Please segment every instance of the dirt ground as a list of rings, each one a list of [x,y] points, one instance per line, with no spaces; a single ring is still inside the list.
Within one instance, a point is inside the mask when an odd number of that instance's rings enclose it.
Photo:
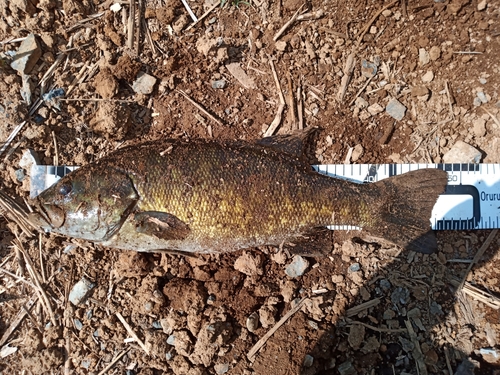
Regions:
[[[0,189],[21,202],[29,196],[30,169],[20,161],[25,150],[34,149],[42,165],[85,165],[124,145],[157,138],[193,138],[258,139],[268,130],[280,108],[279,81],[285,105],[276,133],[285,134],[302,127],[319,127],[310,163],[344,163],[351,147],[350,163],[438,162],[460,140],[481,151],[481,162],[500,163],[500,2],[496,0],[337,1],[257,0],[225,0],[222,7],[210,1],[187,1],[195,15],[209,14],[194,25],[181,0],[151,0],[134,3],[135,22],[128,22],[131,2],[55,0],[0,0],[0,140],[2,144]],[[492,374],[500,363],[499,268],[500,237],[497,231],[439,232],[437,254],[425,255],[334,234],[335,246],[328,258],[308,258],[306,273],[293,279],[284,273],[292,258],[287,251],[269,247],[225,254],[190,257],[117,251],[82,241],[45,234],[26,237],[14,224],[0,217],[0,268],[0,309],[0,373],[39,374],[320,374]],[[69,301],[70,290],[83,278],[94,285],[89,296],[76,305]],[[399,121],[384,110],[394,98],[407,108]],[[481,292],[456,293],[456,286],[464,278]],[[472,259],[482,246],[485,253],[468,271]],[[293,17],[299,16],[276,38],[277,32]],[[256,352],[252,349],[263,337],[268,341]],[[129,45],[129,30],[136,31]]]

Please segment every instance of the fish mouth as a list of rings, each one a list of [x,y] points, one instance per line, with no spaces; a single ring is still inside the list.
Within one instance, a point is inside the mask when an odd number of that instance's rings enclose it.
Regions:
[[[56,229],[62,227],[65,221],[65,211],[57,205],[45,203],[40,202],[37,206],[38,210],[29,214],[28,217],[31,222],[36,225],[48,230],[52,229]]]

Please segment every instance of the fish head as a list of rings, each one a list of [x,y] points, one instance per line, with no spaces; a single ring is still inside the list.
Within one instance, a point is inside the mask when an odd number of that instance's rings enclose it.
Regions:
[[[134,207],[139,197],[132,181],[126,173],[119,170],[95,164],[80,168],[63,177],[55,184],[40,194],[35,205],[39,210],[31,216],[33,222],[47,231],[56,232],[71,237],[79,238],[97,242],[107,240],[117,232]]]

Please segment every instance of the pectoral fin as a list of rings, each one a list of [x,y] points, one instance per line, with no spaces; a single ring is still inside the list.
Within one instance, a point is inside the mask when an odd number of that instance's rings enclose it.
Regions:
[[[136,223],[136,230],[137,232],[153,236],[166,240],[183,240],[189,235],[190,229],[188,225],[174,215],[164,212],[150,211],[135,213],[134,219]]]

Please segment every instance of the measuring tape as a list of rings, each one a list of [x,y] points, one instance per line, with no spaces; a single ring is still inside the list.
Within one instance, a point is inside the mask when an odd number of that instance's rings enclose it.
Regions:
[[[442,169],[448,173],[448,184],[445,191],[438,199],[433,209],[430,220],[432,229],[437,230],[456,230],[489,229],[500,228],[500,164],[352,164],[350,165],[316,165],[312,167],[320,173],[333,177],[342,178],[360,183],[370,183],[418,169],[431,168]],[[78,167],[33,165],[31,171],[31,198],[35,197],[62,177]],[[342,230],[361,229],[355,226],[347,225],[328,226],[331,229]]]
[[[315,170],[328,176],[347,179],[355,182],[370,183],[418,169],[431,168],[442,169],[448,173],[448,184],[444,193],[440,195],[433,209],[430,220],[432,229],[437,230],[456,230],[489,229],[500,228],[500,164],[360,164],[356,165],[319,165],[313,166]],[[360,229],[352,226],[330,226],[329,229]]]

